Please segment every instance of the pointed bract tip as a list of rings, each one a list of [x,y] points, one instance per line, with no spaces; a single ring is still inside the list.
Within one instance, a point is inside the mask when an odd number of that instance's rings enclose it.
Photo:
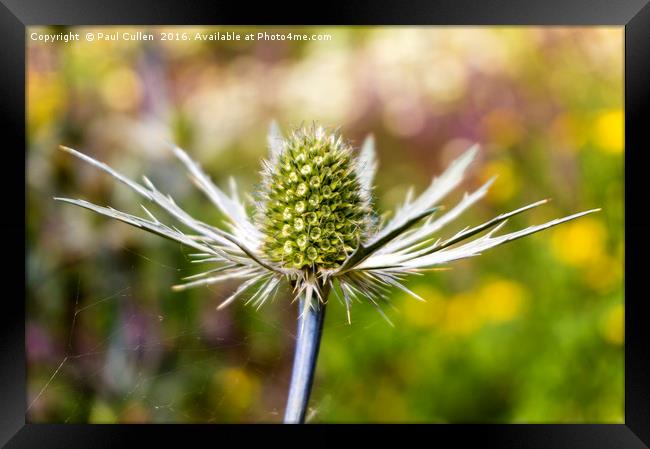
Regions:
[[[273,120],[271,120],[269,124],[268,135],[269,138],[275,138],[282,139],[282,132],[280,127],[278,123],[274,118]]]
[[[175,152],[179,147],[175,143],[170,140],[166,138],[162,138],[162,141],[164,145],[170,149]]]
[[[375,143],[374,133],[370,133],[369,134],[368,133],[364,139],[363,144],[364,145],[370,145]]]
[[[465,152],[461,154],[461,157],[465,156],[473,159],[479,151],[481,147],[479,143],[477,142],[473,144],[465,151]]]
[[[216,307],[216,310],[219,311],[223,309],[228,305],[231,303],[228,301],[224,301]]]
[[[602,208],[594,208],[596,209],[592,209],[581,212],[574,214],[570,215],[564,218],[579,218],[586,215],[602,211]]]
[[[64,145],[58,145],[58,149],[64,151],[68,153],[76,153],[77,151],[72,148],[69,147]]]
[[[189,158],[186,152],[183,150],[178,146],[172,143],[170,143],[170,147],[175,156],[182,160],[187,159]]]
[[[451,271],[452,269],[452,267],[433,267],[431,268],[427,268],[421,269],[418,271],[427,272],[446,271]]]

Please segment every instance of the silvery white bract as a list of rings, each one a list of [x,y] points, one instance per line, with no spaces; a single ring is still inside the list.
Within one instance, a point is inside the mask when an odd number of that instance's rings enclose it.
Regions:
[[[495,235],[508,218],[547,202],[542,200],[496,217],[478,226],[463,229],[446,238],[438,237],[442,229],[485,195],[493,179],[474,192],[466,194],[457,205],[441,214],[436,206],[459,184],[478,150],[476,144],[459,157],[416,198],[410,194],[387,223],[379,223],[372,208],[372,185],[377,166],[373,137],[367,137],[356,157],[350,145],[336,132],[331,132],[319,126],[301,127],[284,138],[274,122],[268,136],[269,158],[263,162],[262,184],[253,213],[249,214],[232,180],[229,195],[215,185],[197,163],[179,148],[173,147],[174,154],[185,166],[196,185],[226,217],[222,228],[207,224],[189,215],[175,203],[171,196],[163,194],[144,176],[142,184],[132,181],[101,162],[70,148],[60,148],[108,173],[163,209],[183,226],[184,230],[163,223],[143,206],[147,219],[80,200],[56,198],[94,211],[181,243],[196,250],[193,262],[210,264],[210,269],[184,279],[186,283],[174,286],[176,290],[212,284],[231,279],[241,280],[241,284],[219,307],[223,307],[240,297],[258,307],[274,295],[285,281],[293,287],[294,299],[301,298],[303,312],[326,300],[331,290],[345,303],[350,321],[350,307],[353,300],[366,299],[381,312],[380,303],[386,300],[390,287],[396,287],[421,300],[403,284],[405,277],[461,259],[476,256],[488,249],[596,211],[590,210],[503,235]]]

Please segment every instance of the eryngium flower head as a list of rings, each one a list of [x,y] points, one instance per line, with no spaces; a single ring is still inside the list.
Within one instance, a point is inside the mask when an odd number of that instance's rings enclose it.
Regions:
[[[317,126],[298,128],[285,139],[276,124],[271,125],[268,140],[270,152],[269,159],[263,162],[263,179],[255,219],[251,218],[232,181],[230,196],[222,191],[182,149],[172,146],[173,153],[186,167],[197,186],[225,216],[224,227],[213,226],[191,216],[176,204],[171,196],[162,194],[149,179],[143,176],[143,185],[133,181],[101,162],[70,148],[61,148],[113,176],[147,200],[159,206],[182,225],[185,230],[166,225],[142,205],[148,219],[80,200],[56,198],[97,212],[183,244],[195,250],[194,262],[209,264],[210,269],[184,279],[185,283],[173,287],[179,289],[213,284],[228,279],[239,279],[242,283],[219,307],[223,307],[249,291],[247,302],[259,306],[275,295],[281,284],[288,283],[293,287],[294,299],[300,297],[304,308],[315,307],[315,301],[325,302],[331,290],[344,303],[350,321],[350,305],[355,300],[366,299],[381,312],[380,303],[389,299],[390,287],[401,289],[418,299],[422,299],[403,285],[406,277],[465,258],[476,256],[488,249],[596,211],[590,210],[503,235],[496,235],[510,217],[546,203],[542,200],[498,216],[482,224],[442,237],[440,231],[486,194],[493,178],[440,215],[437,205],[462,182],[464,173],[478,151],[476,144],[458,158],[415,199],[410,194],[389,221],[375,225],[371,217],[377,216],[370,206],[372,183],[377,166],[372,136],[366,139],[356,157],[352,148],[340,135]]]
[[[351,146],[336,132],[328,132],[323,128],[315,125],[294,130],[289,137],[281,142],[281,150],[273,162],[267,165],[263,174],[263,185],[258,213],[258,223],[263,235],[262,252],[269,260],[287,268],[319,270],[338,268],[358,245],[368,228],[370,209],[356,173]]]

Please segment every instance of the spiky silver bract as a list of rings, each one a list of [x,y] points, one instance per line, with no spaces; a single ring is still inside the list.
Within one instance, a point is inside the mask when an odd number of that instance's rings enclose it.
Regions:
[[[180,289],[212,284],[230,279],[238,279],[242,283],[219,307],[223,307],[248,292],[246,301],[259,307],[275,295],[279,287],[287,281],[293,288],[294,299],[300,298],[305,309],[317,307],[317,301],[326,302],[330,289],[346,305],[349,320],[352,301],[366,299],[381,312],[380,304],[388,299],[389,288],[398,288],[421,300],[403,284],[405,277],[461,259],[475,256],[488,249],[596,211],[590,210],[503,235],[496,235],[510,217],[546,203],[542,200],[504,214],[473,228],[466,228],[443,240],[437,236],[442,229],[485,195],[493,179],[474,192],[466,194],[458,204],[441,215],[436,214],[440,201],[460,184],[468,167],[479,150],[475,145],[458,158],[414,200],[410,194],[390,221],[381,226],[372,226],[371,191],[377,165],[372,137],[366,138],[356,159],[349,144],[338,134],[317,126],[298,128],[285,139],[274,122],[267,137],[270,150],[269,160],[263,161],[263,181],[256,212],[249,214],[232,180],[230,195],[221,190],[183,150],[172,145],[173,152],[185,166],[196,185],[225,216],[223,227],[215,227],[192,217],[179,207],[170,196],[162,194],[145,176],[142,184],[130,180],[105,164],[66,146],[62,149],[106,172],[128,186],[148,201],[158,205],[190,231],[184,231],[164,224],[143,206],[147,219],[80,200],[56,198],[94,211],[181,243],[196,250],[194,262],[213,265],[208,271],[186,278],[186,283],[173,287]]]

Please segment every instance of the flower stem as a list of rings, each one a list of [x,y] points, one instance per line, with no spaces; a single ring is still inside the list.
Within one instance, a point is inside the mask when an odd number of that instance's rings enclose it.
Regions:
[[[297,424],[304,423],[307,408],[312,386],[322,332],[326,303],[316,300],[314,306],[300,313],[298,321],[298,335],[296,343],[292,373],[284,419],[284,423]],[[300,298],[299,311],[303,311],[305,298]],[[328,292],[323,292],[325,299]]]

